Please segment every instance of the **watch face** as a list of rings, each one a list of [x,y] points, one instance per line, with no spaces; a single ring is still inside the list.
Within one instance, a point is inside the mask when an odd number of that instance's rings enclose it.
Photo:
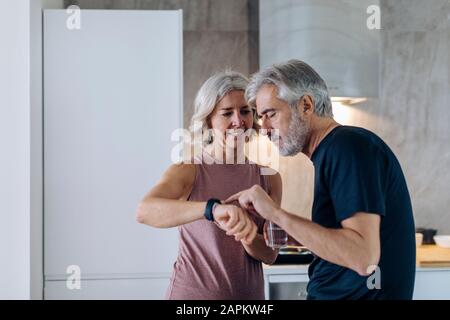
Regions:
[[[216,205],[220,203],[220,201],[216,199],[209,199],[206,206],[204,215],[207,220],[214,221],[213,211],[215,206]]]

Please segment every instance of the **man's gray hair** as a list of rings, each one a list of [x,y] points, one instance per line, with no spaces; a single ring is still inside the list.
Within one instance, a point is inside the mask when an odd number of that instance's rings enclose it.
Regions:
[[[296,108],[299,101],[304,95],[309,95],[313,98],[315,107],[315,114],[321,117],[333,117],[332,107],[326,83],[314,69],[303,61],[293,59],[281,64],[276,64],[266,68],[258,72],[253,75],[247,88],[245,96],[249,106],[256,107],[256,97],[257,93],[262,86],[266,84],[275,85],[278,90],[278,98],[288,103],[291,108]]]

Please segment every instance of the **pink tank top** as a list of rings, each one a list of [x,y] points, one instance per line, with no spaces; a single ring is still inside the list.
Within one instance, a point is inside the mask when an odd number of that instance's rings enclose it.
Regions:
[[[236,241],[212,222],[202,219],[183,225],[179,227],[179,254],[174,266],[170,284],[166,294],[166,299],[205,300],[240,300],[245,299],[260,300],[264,299],[264,284],[262,263],[248,255],[241,243]],[[198,164],[196,168],[196,176],[192,191],[189,197],[188,201],[206,201],[211,198],[216,198],[224,200],[233,194],[258,184],[269,193],[268,177],[260,175],[260,167],[255,164],[228,165],[222,164]],[[263,226],[265,221],[261,216],[251,215],[258,227],[258,232],[262,234]]]

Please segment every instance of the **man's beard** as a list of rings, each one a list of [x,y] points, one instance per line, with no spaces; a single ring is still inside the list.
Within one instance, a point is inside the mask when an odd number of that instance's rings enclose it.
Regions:
[[[293,156],[297,154],[303,150],[307,136],[309,132],[309,127],[306,121],[301,120],[299,113],[297,109],[292,109],[292,113],[290,122],[287,133],[282,139],[282,143],[280,144],[279,151],[282,156]]]

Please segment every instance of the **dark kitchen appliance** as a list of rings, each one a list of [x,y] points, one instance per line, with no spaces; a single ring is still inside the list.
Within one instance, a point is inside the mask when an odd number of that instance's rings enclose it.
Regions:
[[[435,244],[435,242],[433,238],[437,233],[437,231],[436,229],[418,228],[416,229],[416,233],[422,233],[423,235],[423,239],[422,244]]]
[[[281,248],[274,264],[310,264],[314,259],[314,255],[307,248],[303,247],[291,246]]]

